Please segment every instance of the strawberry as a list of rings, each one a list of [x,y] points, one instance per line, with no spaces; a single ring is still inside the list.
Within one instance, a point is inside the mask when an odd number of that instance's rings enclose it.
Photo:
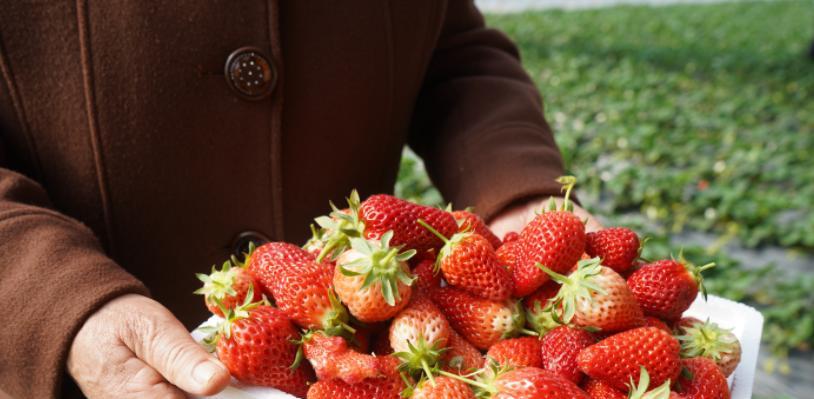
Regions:
[[[253,303],[249,299],[235,309],[225,309],[225,320],[205,342],[216,345],[218,357],[228,369],[231,375],[240,381],[247,384],[273,387],[300,397],[306,394],[308,383],[313,380],[313,371],[306,364],[292,369],[297,353],[297,346],[292,342],[300,337],[298,331],[281,310],[257,302]]]
[[[552,329],[560,325],[555,319],[553,312],[552,304],[549,300],[556,296],[560,288],[559,284],[554,281],[549,281],[522,300],[523,305],[527,322],[538,334],[543,335]]]
[[[442,370],[459,374],[467,374],[480,368],[483,364],[483,357],[480,351],[468,341],[462,337],[452,328],[449,338],[446,350],[443,352],[441,362],[443,366]]]
[[[389,336],[389,341],[394,353],[403,363],[403,369],[412,374],[424,372],[426,376],[432,380],[432,373],[431,368],[436,366],[443,350],[447,345],[451,329],[446,319],[442,313],[430,299],[422,295],[416,295],[410,304],[395,317],[390,325]]]
[[[336,257],[350,247],[350,238],[359,237],[379,241],[386,232],[393,232],[392,245],[402,246],[406,249],[414,249],[420,253],[441,247],[443,242],[417,224],[418,219],[422,219],[446,236],[450,236],[459,230],[454,216],[444,210],[417,204],[384,194],[373,195],[361,203],[358,193],[355,189],[348,198],[348,211],[339,210],[331,203],[332,211],[329,216],[322,216],[315,219],[324,231],[321,235],[323,245],[318,260],[327,256]]]
[[[444,242],[444,247],[440,250],[435,269],[440,269],[447,283],[467,291],[471,294],[490,300],[501,301],[508,299],[512,293],[512,282],[511,275],[500,263],[491,245],[484,237],[471,232],[457,233],[448,239],[422,220],[418,220],[420,224]]]
[[[418,251],[423,251],[440,248],[443,242],[417,224],[417,220],[423,220],[442,234],[448,237],[458,231],[458,226],[453,216],[444,210],[416,204],[389,195],[379,194],[368,198],[358,207],[359,219],[364,225],[364,237],[368,239],[378,239],[388,231],[393,231],[393,245],[397,246],[402,245],[407,249],[414,249]]]
[[[503,244],[510,242],[517,241],[520,237],[519,233],[517,232],[512,231],[505,234],[503,238]]]
[[[432,298],[447,318],[452,327],[477,348],[485,350],[501,339],[510,338],[521,332],[524,324],[524,317],[518,303],[510,301],[492,301],[474,296],[460,289],[453,287],[443,287],[436,290]]]
[[[706,295],[703,285],[702,271],[714,267],[714,262],[700,267],[694,266],[680,257],[679,261],[671,260],[662,260],[647,264],[629,276],[627,280],[628,285],[638,301],[645,314],[669,321],[677,321],[698,295],[699,289]]]
[[[624,279],[617,273],[611,269],[601,265],[598,258],[579,261],[578,270],[566,277],[541,266],[543,270],[562,286],[553,300],[553,307],[564,324],[572,323],[577,326],[595,328],[605,332],[623,331],[635,327],[641,326],[644,322],[642,312],[635,298],[628,288]]]
[[[428,294],[441,285],[441,275],[435,269],[435,259],[430,260],[428,259],[417,264],[412,271],[416,278],[414,286],[416,291]]]
[[[320,332],[316,331],[307,333],[300,340],[304,356],[310,363],[320,380],[340,379],[350,384],[356,384],[367,378],[377,378],[386,375],[390,364],[382,363],[387,357],[381,357],[360,353],[351,349],[344,338],[337,336],[328,336]]]
[[[399,375],[396,369],[399,361],[391,356],[385,356],[381,358],[384,366],[384,375],[374,378],[368,378],[354,384],[350,384],[340,379],[331,379],[321,380],[312,385],[308,391],[307,396],[308,399],[359,399],[364,398],[387,399],[401,399],[401,393],[406,387],[405,383]]]
[[[451,211],[450,213],[456,221],[458,225],[458,230],[456,231],[460,233],[467,232],[472,232],[485,238],[489,242],[493,249],[496,249],[501,246],[501,241],[487,226],[483,219],[479,216],[467,210]]]
[[[628,396],[626,392],[620,391],[608,384],[600,380],[589,379],[587,383],[585,384],[584,389],[591,399],[628,399]]]
[[[524,367],[507,371],[502,370],[487,374],[485,381],[472,383],[480,392],[480,397],[498,399],[589,399],[588,395],[575,384],[551,372],[535,367]]]
[[[705,322],[698,322],[692,325],[681,328],[683,335],[677,336],[681,344],[681,354],[682,358],[704,357],[711,359],[720,367],[723,374],[727,377],[732,374],[740,361],[741,353],[741,346],[736,336],[729,330],[720,327],[715,323],[709,321]]]
[[[676,385],[678,393],[685,399],[730,399],[730,394],[726,378],[714,361],[704,357],[696,357],[698,358],[685,359],[681,361],[681,365],[687,371],[682,371],[679,377]]]
[[[630,269],[634,261],[639,257],[641,249],[640,241],[636,233],[629,229],[620,227],[613,227],[586,234],[586,241],[585,252],[591,257],[599,257],[602,261],[603,265],[609,267],[619,273],[623,273]]]
[[[245,301],[247,293],[251,289],[253,296],[249,302],[256,302],[262,300],[262,292],[260,287],[254,280],[245,267],[235,265],[230,261],[225,261],[219,271],[213,264],[211,273],[209,275],[203,274],[196,274],[197,278],[205,284],[193,293],[204,295],[204,300],[207,307],[213,314],[222,317],[224,316],[223,311],[219,308],[218,303],[225,309],[232,309]]]
[[[406,261],[415,254],[414,250],[399,253],[399,247],[391,247],[392,231],[384,234],[379,242],[366,240],[361,238],[350,238],[351,248],[342,253],[337,259],[333,277],[333,282],[337,295],[348,307],[352,315],[362,322],[372,322],[383,321],[393,317],[408,304],[412,290],[413,279]]]
[[[549,278],[536,264],[541,264],[558,273],[565,273],[579,260],[584,251],[585,245],[585,230],[583,222],[569,210],[569,196],[575,181],[572,176],[557,180],[565,184],[566,193],[563,208],[559,210],[550,209],[536,216],[520,233],[520,240],[523,244],[520,250],[522,260],[511,270],[514,282],[514,297],[524,297],[546,282]]]
[[[504,266],[509,272],[513,274],[513,271],[521,257],[520,251],[522,248],[522,242],[518,241],[509,241],[498,247],[495,253],[500,264]]]
[[[332,289],[333,266],[326,262],[318,263],[313,254],[295,245],[282,242],[271,242],[254,249],[247,255],[246,266],[251,274],[269,296],[273,297],[277,307],[299,326],[306,329],[321,329],[333,335],[338,334],[344,329],[352,333],[354,329],[347,325],[348,312],[336,298]]]
[[[541,340],[537,337],[521,337],[517,338],[512,338],[499,341],[490,348],[487,353],[487,357],[501,366],[508,366],[516,368],[523,367],[542,367],[541,350]]]
[[[414,389],[411,396],[408,398],[415,399],[477,399],[471,388],[466,383],[446,376],[436,376],[433,383],[428,380],[421,380]]]
[[[663,321],[657,318],[650,316],[644,316],[644,326],[656,327],[665,331],[672,334],[672,331],[668,325]]]
[[[563,377],[575,383],[579,384],[583,378],[583,374],[579,369],[577,362],[577,357],[583,349],[595,343],[596,340],[590,332],[580,329],[567,326],[560,326],[548,332],[541,340],[541,368],[550,371]]]
[[[616,334],[584,349],[579,353],[577,360],[580,370],[592,378],[602,380],[617,389],[624,390],[627,382],[631,379],[638,379],[640,375],[640,367],[644,367],[648,370],[653,385],[660,385],[669,380],[674,382],[680,370],[680,359],[679,355],[680,347],[678,340],[663,330],[653,327],[641,327]]]
[[[673,330],[676,335],[682,334],[684,328],[691,327],[699,323],[703,323],[703,321],[697,318],[689,316],[684,316],[677,321],[673,323]]]

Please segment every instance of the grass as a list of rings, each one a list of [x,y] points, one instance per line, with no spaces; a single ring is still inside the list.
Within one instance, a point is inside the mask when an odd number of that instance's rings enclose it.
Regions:
[[[580,196],[590,209],[613,224],[630,225],[656,237],[647,253],[653,257],[667,256],[674,248],[669,236],[687,230],[711,232],[719,237],[713,248],[687,248],[689,258],[704,261],[727,240],[736,240],[746,246],[776,245],[809,253],[814,251],[814,169],[810,154],[814,146],[814,63],[803,56],[814,35],[814,1],[782,1],[651,7],[624,6],[607,9],[565,12],[551,11],[487,16],[488,23],[508,33],[519,45],[526,68],[544,95],[547,119],[551,122],[568,168],[581,181]],[[711,292],[758,305],[768,320],[764,337],[778,354],[814,346],[814,275],[790,279],[770,265],[761,270],[746,270],[724,253],[716,253],[721,267],[708,278]],[[397,194],[427,203],[442,202],[414,156],[404,156]]]

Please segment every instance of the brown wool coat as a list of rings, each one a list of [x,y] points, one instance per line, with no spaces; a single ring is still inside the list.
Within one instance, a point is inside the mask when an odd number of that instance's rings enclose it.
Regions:
[[[25,399],[58,396],[66,383],[64,364],[71,339],[86,317],[112,297],[133,292],[153,295],[190,328],[207,317],[201,298],[191,294],[200,283],[192,276],[227,258],[239,233],[254,230],[274,240],[304,241],[311,218],[327,210],[327,200],[338,202],[355,186],[363,195],[392,191],[402,147],[406,142],[425,159],[432,178],[447,199],[459,206],[473,205],[487,219],[515,200],[559,191],[552,179],[562,173],[560,156],[542,114],[540,96],[521,66],[515,46],[503,34],[488,28],[470,0],[241,1],[153,0],[65,1],[0,0],[0,304],[0,392]],[[270,96],[249,101],[228,86],[224,75],[227,56],[242,46],[254,46],[278,73]]]

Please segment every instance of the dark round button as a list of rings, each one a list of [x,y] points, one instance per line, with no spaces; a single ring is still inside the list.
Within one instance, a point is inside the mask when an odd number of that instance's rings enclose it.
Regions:
[[[250,243],[254,243],[255,246],[259,246],[270,241],[268,237],[261,233],[254,231],[244,231],[239,234],[233,239],[232,246],[232,253],[240,259],[245,254],[249,252]]]
[[[225,77],[230,88],[243,98],[250,100],[260,100],[268,96],[273,90],[276,83],[277,76],[276,71],[272,65],[258,48],[250,47],[243,47],[233,52],[227,59],[225,67]]]

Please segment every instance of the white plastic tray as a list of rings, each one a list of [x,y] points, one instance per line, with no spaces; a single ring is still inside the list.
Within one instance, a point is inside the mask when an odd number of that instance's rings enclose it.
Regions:
[[[751,397],[763,325],[763,316],[755,309],[746,305],[722,298],[709,295],[706,302],[699,296],[684,315],[704,320],[709,319],[715,322],[721,327],[731,329],[738,338],[742,347],[742,355],[740,363],[729,379],[732,399],[750,399]],[[224,399],[297,399],[292,396],[271,388],[244,385],[233,379],[232,385],[219,394],[209,398]],[[202,339],[203,335],[195,331],[191,334],[198,342]],[[219,319],[214,316],[201,325],[216,323]]]

